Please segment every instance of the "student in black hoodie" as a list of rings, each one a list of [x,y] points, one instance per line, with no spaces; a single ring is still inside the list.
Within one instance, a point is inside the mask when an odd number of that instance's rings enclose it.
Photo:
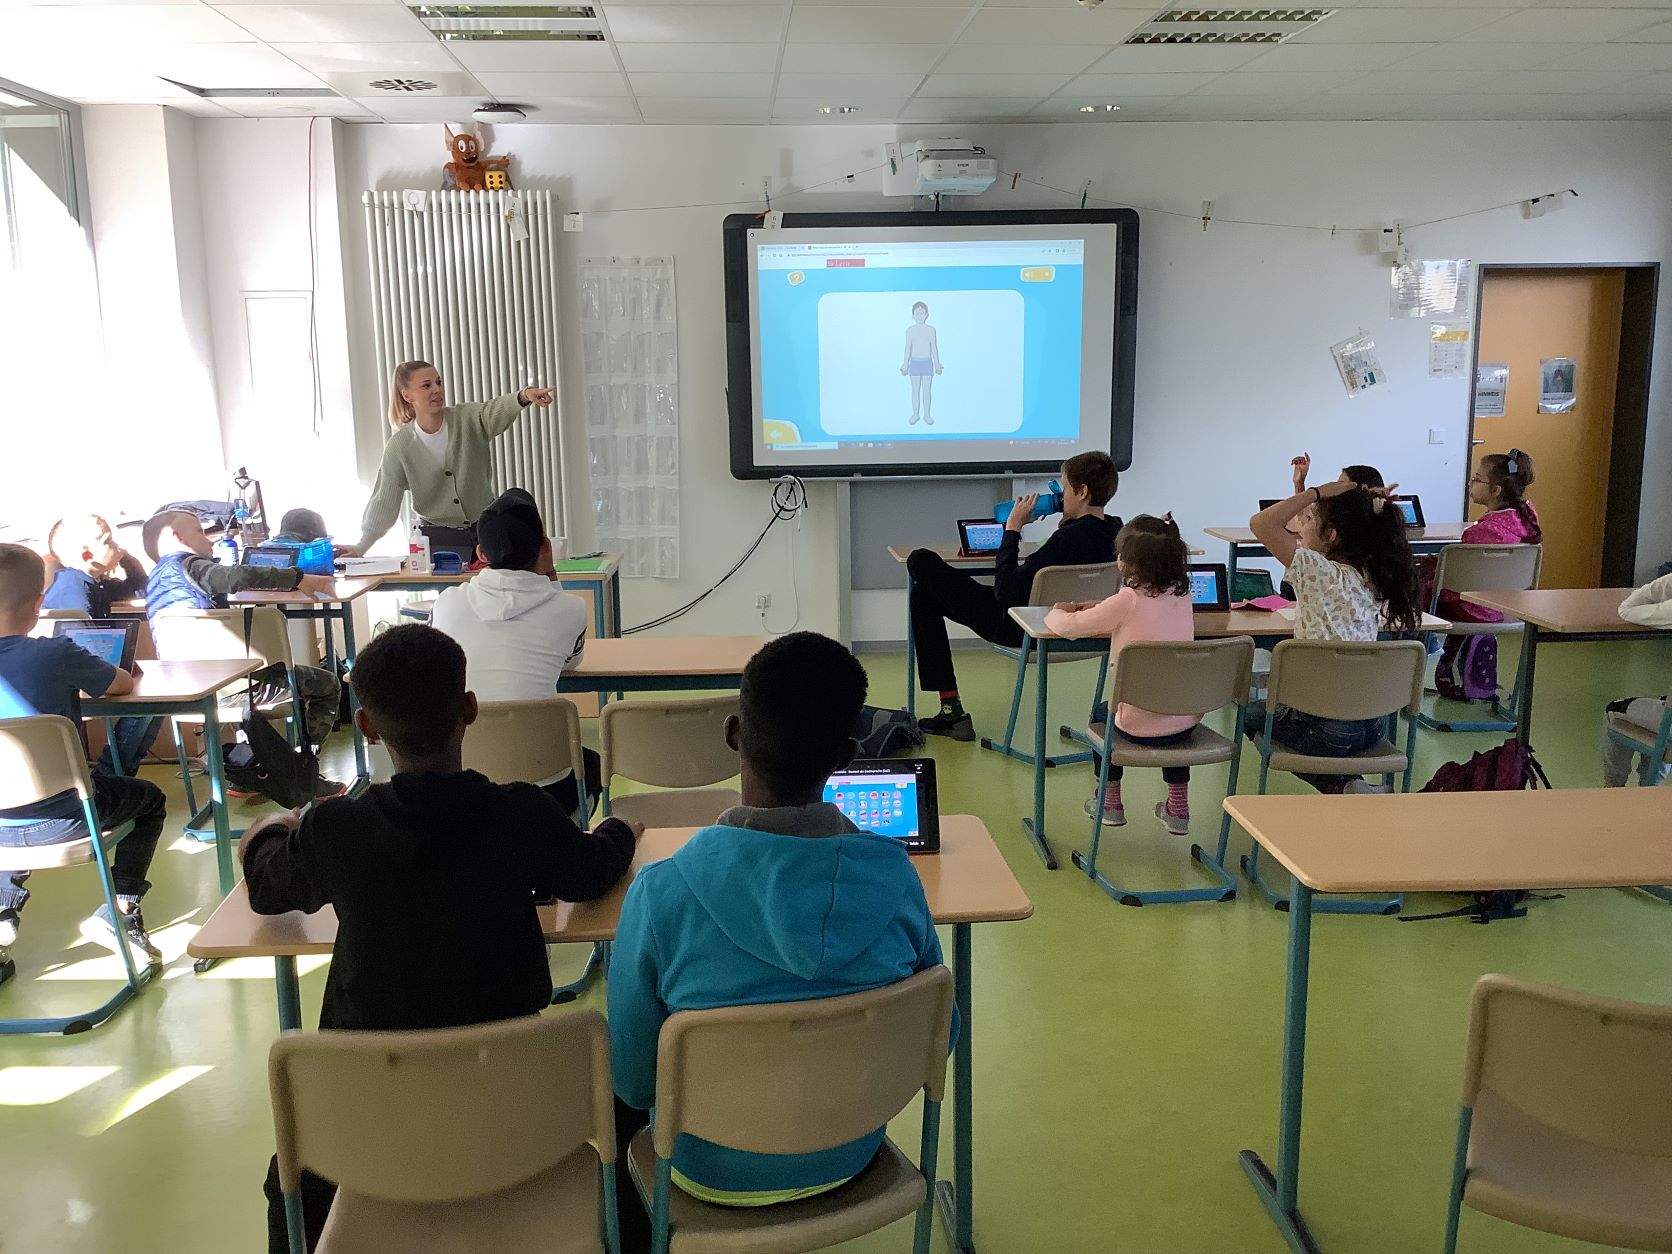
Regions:
[[[251,906],[257,913],[312,912],[332,904],[340,922],[320,1016],[320,1029],[397,1030],[470,1025],[541,1012],[550,1002],[551,983],[536,901],[586,901],[605,895],[627,871],[641,827],[608,818],[589,834],[577,829],[561,805],[534,784],[499,785],[462,767],[462,738],[477,714],[476,697],[466,689],[466,658],[456,642],[429,626],[399,626],[374,639],[358,656],[351,678],[360,704],[355,720],[368,741],[386,744],[396,771],[390,783],[373,785],[360,797],[335,799],[257,821],[239,844]],[[304,1174],[302,1191],[309,1250],[318,1242],[335,1189],[327,1180]],[[270,1252],[284,1254],[288,1247],[275,1158],[267,1179]]]
[[[1058,529],[1026,560],[1019,560],[1021,529],[1031,518],[1037,494],[1022,497],[1012,508],[995,562],[995,577],[991,588],[952,566],[929,548],[910,553],[907,564],[911,579],[910,608],[921,689],[940,696],[940,713],[919,722],[923,731],[961,741],[975,740],[973,721],[960,702],[946,622],[959,622],[993,644],[1018,648],[1022,642],[1021,628],[1008,616],[1008,609],[1028,604],[1035,573],[1044,567],[1114,562],[1115,540],[1123,524],[1119,516],[1106,516],[1104,507],[1118,488],[1118,472],[1107,452],[1093,451],[1071,456],[1061,467],[1063,510]]]

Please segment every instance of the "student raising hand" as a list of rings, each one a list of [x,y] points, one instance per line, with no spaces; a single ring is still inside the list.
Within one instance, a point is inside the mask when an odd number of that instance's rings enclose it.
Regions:
[[[1292,482],[1294,490],[1297,494],[1306,490],[1306,482],[1311,466],[1311,459],[1309,453],[1303,453],[1291,459]]]

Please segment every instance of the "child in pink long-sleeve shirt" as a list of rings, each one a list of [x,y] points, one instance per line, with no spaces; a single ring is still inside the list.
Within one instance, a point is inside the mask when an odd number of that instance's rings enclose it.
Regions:
[[[1046,627],[1061,636],[1074,637],[1110,633],[1111,669],[1118,668],[1120,651],[1128,644],[1143,641],[1191,641],[1195,634],[1187,568],[1188,550],[1173,519],[1140,515],[1121,529],[1116,542],[1117,563],[1126,586],[1102,602],[1056,604],[1046,616]],[[1111,718],[1105,701],[1094,712],[1094,721],[1103,722],[1110,736],[1143,746],[1164,747],[1186,740],[1199,721],[1197,717],[1156,714],[1122,703]],[[1154,811],[1169,832],[1180,837],[1189,834],[1188,767],[1170,767],[1163,770],[1168,796]],[[1122,767],[1111,765],[1104,795],[1087,799],[1088,816],[1101,801],[1104,823],[1124,826],[1125,814],[1121,793]],[[1101,770],[1101,762],[1094,760],[1094,770]]]

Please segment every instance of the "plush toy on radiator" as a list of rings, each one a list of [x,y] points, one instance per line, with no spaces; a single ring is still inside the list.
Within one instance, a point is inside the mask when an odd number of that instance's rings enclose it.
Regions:
[[[453,188],[463,191],[486,190],[508,190],[510,186],[508,172],[509,156],[486,158],[481,155],[483,144],[479,131],[454,133],[449,127],[444,127],[448,149],[455,159],[444,165],[444,173],[450,178]]]

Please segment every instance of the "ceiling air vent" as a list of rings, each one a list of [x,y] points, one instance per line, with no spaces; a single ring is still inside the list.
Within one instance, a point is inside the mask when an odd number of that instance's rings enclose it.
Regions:
[[[604,39],[595,9],[588,5],[570,5],[501,3],[497,4],[431,4],[409,5],[411,12],[440,39],[446,41],[543,41],[596,42]]]
[[[382,92],[401,93],[412,93],[431,92],[437,90],[439,84],[426,80],[402,78],[379,78],[371,81],[369,85],[372,89]]]
[[[1167,9],[1129,36],[1125,42],[1130,45],[1249,44],[1279,43],[1329,17],[1335,10],[1327,8],[1270,8],[1248,9],[1211,8]]]

